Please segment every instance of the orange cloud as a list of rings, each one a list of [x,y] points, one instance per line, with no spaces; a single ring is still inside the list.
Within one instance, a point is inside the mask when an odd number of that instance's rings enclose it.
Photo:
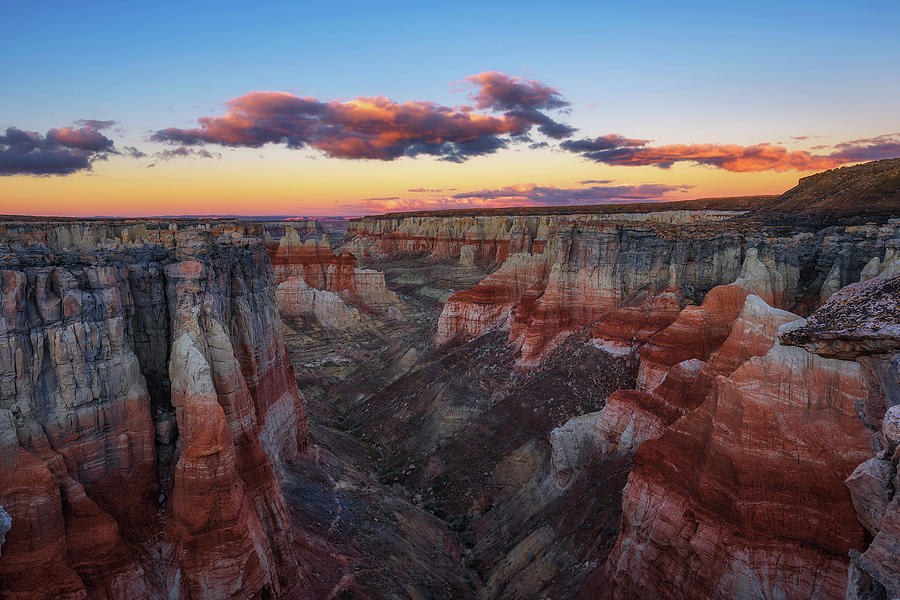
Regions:
[[[157,131],[151,139],[180,145],[215,144],[230,146],[260,147],[268,143],[283,144],[290,148],[314,147],[329,156],[342,158],[391,160],[404,156],[433,155],[445,160],[460,162],[471,156],[493,153],[515,139],[526,139],[526,134],[534,127],[546,135],[557,138],[569,136],[572,129],[551,119],[543,111],[567,105],[556,91],[537,82],[527,82],[497,73],[484,73],[471,80],[482,88],[475,98],[480,108],[506,111],[501,115],[480,114],[469,107],[452,108],[424,101],[395,102],[385,97],[362,97],[346,102],[333,101],[325,102],[312,97],[303,98],[287,92],[255,91],[227,101],[227,113],[220,117],[204,117],[198,120],[199,127],[190,129],[170,128]]]
[[[551,186],[540,186],[533,183],[511,185],[493,189],[484,189],[454,194],[450,196],[435,195],[415,198],[385,197],[363,199],[354,204],[368,211],[381,212],[486,207],[534,206],[538,205],[555,206],[636,201],[642,202],[670,200],[672,195],[693,189],[691,185],[636,184],[610,185],[610,181],[600,181],[598,185],[571,188]]]
[[[563,141],[561,147],[596,162],[619,166],[642,166],[651,165],[666,169],[678,162],[690,162],[717,167],[731,172],[786,171],[793,170],[808,171],[830,169],[842,164],[900,156],[900,134],[889,134],[875,138],[856,140],[836,145],[831,153],[818,155],[803,151],[791,151],[780,145],[763,143],[750,146],[713,144],[676,144],[660,146],[649,146],[649,140],[626,138],[615,133],[591,139]]]

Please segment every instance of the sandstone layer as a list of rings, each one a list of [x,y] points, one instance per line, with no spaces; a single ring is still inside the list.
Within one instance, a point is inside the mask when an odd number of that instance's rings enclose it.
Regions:
[[[510,343],[519,351],[519,366],[536,366],[565,336],[589,324],[598,327],[598,337],[625,346],[650,333],[653,326],[664,325],[673,312],[659,304],[667,300],[672,308],[703,299],[712,288],[729,283],[757,295],[771,305],[804,314],[838,289],[867,275],[894,268],[896,248],[900,242],[900,222],[893,221],[882,226],[834,227],[789,234],[778,228],[759,231],[723,225],[712,219],[706,224],[660,222],[636,223],[614,222],[590,222],[547,227],[540,235],[546,239],[538,251],[511,254],[498,269],[476,287],[455,293],[445,304],[435,340],[439,346],[457,338],[469,339],[499,325],[508,330]],[[743,302],[743,296],[727,301],[715,294],[706,301],[717,305],[681,315],[683,319],[719,319],[721,325],[709,324],[713,347],[722,341]],[[602,322],[610,317],[605,337]],[[627,324],[624,319],[638,319],[637,323]]]
[[[802,326],[782,334],[783,343],[798,345],[825,357],[856,361],[867,379],[868,397],[856,407],[858,415],[872,432],[874,455],[858,465],[846,481],[859,521],[871,537],[871,543],[853,545],[847,598],[872,600],[900,595],[900,573],[897,568],[900,555],[900,530],[897,525],[900,514],[897,467],[900,456],[897,451],[900,440],[900,308],[900,274],[889,277],[874,277],[847,287],[835,294]]]
[[[357,257],[346,251],[335,254],[332,250],[328,235],[303,241],[293,228],[288,226],[276,246],[269,244],[268,249],[274,270],[277,304],[283,316],[294,317],[310,317],[320,324],[336,328],[358,327],[363,314],[389,318],[402,318],[404,307],[398,296],[387,288],[383,273],[370,269],[359,269]]]

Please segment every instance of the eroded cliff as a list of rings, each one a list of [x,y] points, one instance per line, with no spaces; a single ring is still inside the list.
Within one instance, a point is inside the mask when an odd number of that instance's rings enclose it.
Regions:
[[[263,242],[239,228],[168,228],[157,226],[89,226],[8,227],[4,238],[3,303],[0,324],[0,498],[13,523],[6,537],[0,569],[0,589],[16,598],[241,597],[288,594],[301,577],[291,526],[278,483],[279,472],[307,443],[306,417],[282,338]]]

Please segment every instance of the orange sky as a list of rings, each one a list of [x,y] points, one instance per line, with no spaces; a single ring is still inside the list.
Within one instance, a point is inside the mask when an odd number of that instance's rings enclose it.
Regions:
[[[157,161],[154,167],[119,156],[95,163],[92,171],[63,176],[10,176],[0,178],[0,213],[76,216],[110,215],[143,216],[185,213],[188,206],[190,214],[349,215],[378,211],[374,205],[400,209],[410,206],[404,200],[530,183],[544,186],[579,187],[579,180],[608,179],[617,184],[660,183],[695,186],[691,191],[673,194],[670,199],[711,196],[779,193],[795,185],[801,171],[736,173],[705,166],[678,164],[667,170],[654,167],[615,167],[588,162],[576,155],[548,149],[522,151],[506,150],[461,164],[444,162],[428,158],[404,158],[389,162],[321,158],[304,151],[273,149],[264,152],[250,149],[224,149],[221,158]],[[407,189],[444,189],[443,193],[410,193]],[[367,204],[367,198],[397,197],[401,199]]]

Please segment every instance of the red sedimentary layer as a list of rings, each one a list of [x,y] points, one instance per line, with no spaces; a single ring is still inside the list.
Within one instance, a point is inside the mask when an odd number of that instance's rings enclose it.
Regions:
[[[13,520],[0,559],[0,590],[16,599],[182,597],[257,597],[261,594],[286,595],[297,584],[300,570],[287,510],[277,483],[279,469],[307,445],[307,430],[302,401],[286,353],[258,238],[179,231],[167,243],[149,242],[154,252],[169,252],[172,259],[165,268],[142,261],[143,251],[118,255],[121,266],[27,266],[2,272],[3,303],[0,318],[0,379],[16,383],[0,389],[0,501]]]
[[[543,255],[516,255],[505,262],[503,266],[472,288],[454,293],[447,301],[440,317],[435,340],[437,344],[443,344],[461,335],[468,336],[477,336],[496,324],[504,322],[508,317],[513,307],[532,301],[542,293],[551,264]]]
[[[276,284],[280,284],[294,278],[302,279],[309,288],[334,292],[345,301],[370,314],[398,314],[400,299],[386,287],[383,273],[367,269],[358,269],[358,258],[347,250],[337,254],[333,252],[327,239],[301,241],[292,228],[288,227],[277,246],[266,245],[272,263]],[[282,313],[289,314],[312,312],[312,307],[282,306]],[[297,295],[284,294],[279,302],[285,302]]]
[[[704,403],[666,429],[659,439],[645,441],[638,450],[624,495],[622,531],[609,563],[614,598],[758,598],[780,590],[787,597],[844,598],[849,549],[862,542],[862,531],[843,480],[868,452],[868,433],[855,414],[854,403],[866,395],[864,382],[855,364],[821,359],[800,350],[787,350],[777,346],[763,357],[751,359],[728,378],[719,375]]]
[[[641,350],[641,363],[638,382],[639,389],[651,390],[661,383],[667,371],[673,366],[683,361],[696,358],[705,361],[719,348],[729,335],[733,323],[742,309],[749,292],[743,288],[731,285],[714,287],[707,295],[700,306],[686,306],[670,325],[650,338],[647,344]]]
[[[778,590],[787,597],[843,598],[847,575],[849,549],[861,542],[862,532],[843,481],[868,451],[870,434],[856,415],[856,404],[868,397],[866,377],[855,363],[825,359],[802,350],[774,345],[779,326],[797,319],[793,314],[772,308],[736,285],[714,288],[701,307],[686,307],[671,326],[653,337],[642,353],[643,391],[621,390],[611,395],[597,422],[610,451],[636,451],[635,464],[624,493],[622,531],[607,565],[584,586],[585,595],[618,598],[764,598]],[[735,307],[742,296],[743,305],[735,319]]]

